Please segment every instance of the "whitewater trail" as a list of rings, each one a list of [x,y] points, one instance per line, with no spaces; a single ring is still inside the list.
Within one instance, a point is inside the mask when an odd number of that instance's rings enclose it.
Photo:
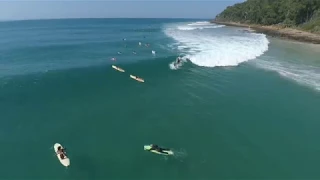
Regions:
[[[280,61],[271,57],[266,58],[268,59],[260,59],[254,63],[256,66],[264,69],[274,71],[278,73],[282,76],[289,79],[293,80],[299,84],[307,86],[319,91],[320,91],[320,67],[295,63],[293,62]]]
[[[168,36],[174,39],[177,43],[169,45],[175,47],[186,54],[185,58],[187,58],[193,63],[199,66],[211,67],[222,66],[236,66],[241,63],[255,58],[261,55],[268,50],[268,46],[269,42],[265,35],[253,33],[241,34],[241,35],[226,33],[223,25],[218,25],[207,22],[193,22],[195,23],[173,24],[167,25],[164,29],[164,33]]]

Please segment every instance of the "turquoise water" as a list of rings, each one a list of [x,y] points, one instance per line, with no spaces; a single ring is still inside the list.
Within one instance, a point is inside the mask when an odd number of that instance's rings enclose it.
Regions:
[[[0,23],[0,78],[1,140],[3,149],[0,178],[6,179],[207,179],[320,179],[319,167],[320,157],[319,127],[320,105],[319,84],[320,54],[319,47],[273,39],[257,34],[247,34],[235,28],[221,27],[204,23],[189,24],[195,20],[139,19],[81,19],[73,20],[19,21]],[[172,148],[177,156],[165,157],[144,151],[143,145],[152,143]],[[62,167],[54,153],[52,145],[57,142],[66,147],[71,163],[69,168]],[[178,55],[189,59],[178,69],[173,69],[170,65]],[[144,84],[129,78],[130,73],[146,79]],[[126,70],[124,74],[111,68],[113,63]],[[139,47],[138,42],[150,43],[150,47]],[[117,57],[117,62],[110,61],[110,57]],[[151,50],[157,51],[155,56],[151,55]],[[138,52],[133,56],[132,51]]]

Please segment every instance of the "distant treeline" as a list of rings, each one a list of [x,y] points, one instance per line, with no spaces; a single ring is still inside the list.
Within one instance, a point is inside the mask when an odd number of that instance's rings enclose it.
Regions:
[[[273,25],[277,24],[289,27],[300,27],[303,29],[314,32],[320,32],[320,0],[248,0],[245,2],[236,4],[232,6],[227,7],[223,12],[216,16],[216,21],[229,21],[245,23],[250,24]]]

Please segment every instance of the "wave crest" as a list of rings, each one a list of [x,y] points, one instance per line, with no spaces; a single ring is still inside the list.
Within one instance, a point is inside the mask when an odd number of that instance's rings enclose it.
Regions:
[[[242,34],[232,29],[225,29],[221,32],[222,25],[219,29],[215,24],[208,26],[208,22],[197,22],[183,25],[177,24],[170,25],[164,28],[165,34],[177,41],[176,48],[186,54],[186,58],[190,59],[191,62],[199,66],[213,67],[220,66],[235,66],[241,63],[255,58],[261,55],[268,50],[269,41],[264,34],[260,34],[252,33]],[[205,26],[212,27],[214,30],[206,31],[198,31],[198,27],[202,28],[205,23]],[[185,27],[185,29],[181,29],[181,27]]]
[[[217,25],[215,26],[200,26],[196,27],[184,26],[178,26],[177,29],[184,31],[191,30],[195,30],[200,29],[198,30],[207,29],[212,29],[224,27],[226,25]]]

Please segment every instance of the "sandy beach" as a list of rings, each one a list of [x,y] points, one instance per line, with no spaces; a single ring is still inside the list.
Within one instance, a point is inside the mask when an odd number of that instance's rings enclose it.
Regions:
[[[246,24],[235,22],[227,22],[215,21],[211,21],[211,23],[219,24],[223,25],[239,27],[251,28],[257,32],[266,34],[272,36],[284,38],[298,41],[302,42],[306,42],[316,44],[320,44],[320,34],[317,34],[299,30],[297,29],[290,28],[286,28],[279,26],[275,25],[269,26],[265,26],[250,24]]]

